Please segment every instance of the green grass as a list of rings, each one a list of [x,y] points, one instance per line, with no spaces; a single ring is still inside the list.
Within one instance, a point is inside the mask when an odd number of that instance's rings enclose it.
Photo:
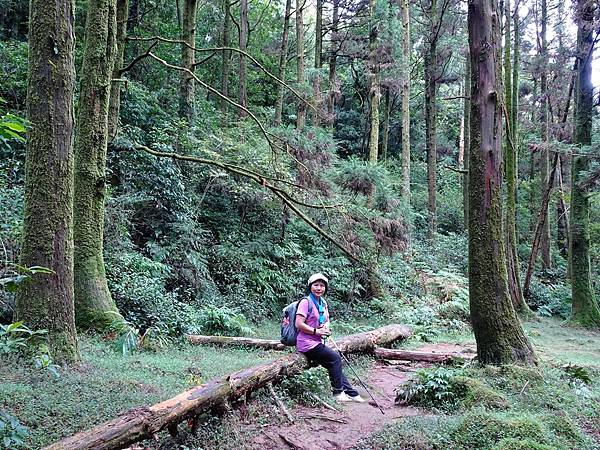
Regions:
[[[81,352],[84,360],[83,364],[77,367],[62,369],[60,378],[56,379],[48,372],[40,372],[14,359],[6,359],[0,366],[0,407],[18,417],[20,421],[30,429],[31,439],[28,443],[33,448],[39,448],[66,436],[115,417],[121,412],[133,407],[153,404],[169,398],[199,383],[276,358],[280,353],[243,349],[226,349],[203,346],[184,345],[166,349],[158,353],[140,352],[128,357],[119,356],[110,344],[93,337],[82,335],[80,339]]]

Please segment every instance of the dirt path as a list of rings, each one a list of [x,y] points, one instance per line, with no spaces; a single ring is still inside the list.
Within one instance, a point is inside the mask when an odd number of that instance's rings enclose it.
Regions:
[[[410,378],[416,368],[429,366],[431,364],[411,364],[390,366],[376,360],[370,368],[366,382],[385,414],[382,413],[372,401],[363,404],[351,402],[338,405],[340,411],[333,411],[324,407],[311,408],[302,406],[290,411],[295,420],[295,424],[265,427],[251,443],[250,448],[263,449],[336,450],[350,449],[361,439],[384,427],[388,424],[406,417],[424,415],[423,411],[417,408],[395,405],[395,388]],[[430,344],[418,349],[423,351],[446,352],[462,352],[471,350],[463,346],[448,344]],[[356,386],[365,399],[371,400],[364,390]]]

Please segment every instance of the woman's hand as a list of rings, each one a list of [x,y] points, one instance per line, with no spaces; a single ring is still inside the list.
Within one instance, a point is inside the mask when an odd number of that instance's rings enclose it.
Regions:
[[[331,335],[331,332],[328,324],[326,324],[316,328],[316,332],[315,334],[322,336],[327,336]]]

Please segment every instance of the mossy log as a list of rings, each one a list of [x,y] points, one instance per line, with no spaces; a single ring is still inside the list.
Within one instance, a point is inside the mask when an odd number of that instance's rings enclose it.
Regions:
[[[94,449],[98,450],[119,449],[151,436],[160,431],[185,420],[220,407],[229,401],[233,401],[284,376],[298,373],[308,367],[308,361],[302,354],[294,353],[263,364],[214,379],[160,403],[147,407],[133,408],[111,421],[99,425],[90,430],[80,432],[70,437],[46,447],[46,450]],[[378,345],[382,345],[410,336],[411,332],[408,328],[400,325],[389,325],[372,331],[348,336],[337,341],[338,348],[346,352],[360,352],[371,351]]]
[[[219,336],[195,335],[188,335],[187,340],[193,344],[207,344],[229,346],[241,346],[265,349],[270,350],[283,350],[287,347],[276,340],[256,339],[241,337]]]
[[[390,349],[380,348],[376,348],[372,351],[376,357],[383,359],[413,361],[436,362],[442,362],[454,359],[473,359],[477,356],[475,353],[469,354],[454,352],[441,352],[419,351],[413,351]]]

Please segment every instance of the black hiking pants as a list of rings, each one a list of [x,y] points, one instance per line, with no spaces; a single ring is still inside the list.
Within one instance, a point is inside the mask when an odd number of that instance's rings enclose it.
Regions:
[[[339,353],[321,343],[312,349],[304,353],[308,358],[311,363],[315,363],[315,365],[321,365],[327,369],[331,383],[334,396],[343,392],[352,397],[359,395],[359,394],[348,381],[342,370],[342,360]]]

